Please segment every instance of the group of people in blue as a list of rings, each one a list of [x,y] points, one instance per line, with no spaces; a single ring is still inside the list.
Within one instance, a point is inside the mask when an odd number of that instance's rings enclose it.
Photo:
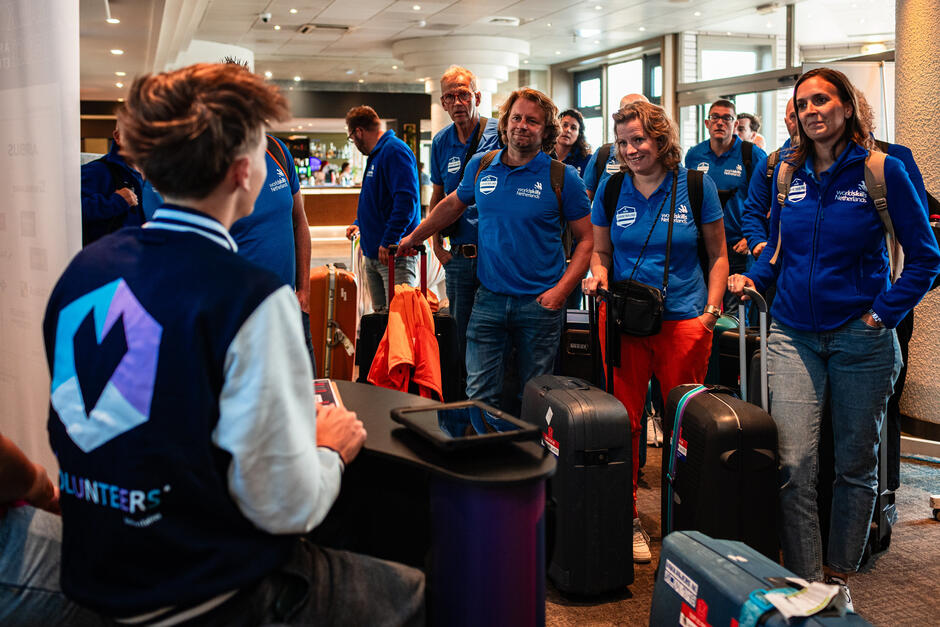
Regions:
[[[837,583],[849,604],[847,579],[859,566],[875,502],[881,428],[902,360],[895,331],[940,274],[940,251],[928,225],[922,181],[908,150],[889,147],[883,170],[887,213],[905,257],[903,271],[892,272],[884,224],[865,182],[873,144],[870,109],[844,75],[824,67],[799,77],[788,113],[789,143],[770,156],[734,135],[735,106],[725,99],[711,104],[706,121],[710,138],[689,150],[683,167],[676,124],[662,108],[631,94],[612,117],[616,141],[588,155],[583,119],[574,109],[560,113],[549,97],[529,87],[512,92],[495,119],[480,117],[480,96],[473,73],[455,65],[441,77],[441,103],[453,122],[433,138],[430,173],[433,191],[428,217],[421,222],[415,155],[368,107],[356,107],[346,116],[350,139],[368,157],[357,219],[347,234],[361,234],[368,288],[377,307],[385,304],[390,260],[400,281],[417,282],[413,249],[430,237],[445,269],[450,307],[460,330],[468,396],[498,406],[510,347],[521,382],[552,371],[560,342],[564,307],[572,292],[620,291],[631,280],[659,290],[665,303],[659,332],[603,342],[622,357],[613,374],[613,392],[628,409],[633,439],[634,557],[649,562],[651,551],[636,508],[638,434],[648,382],[654,374],[665,389],[704,380],[715,326],[727,294],[776,289],[768,350],[771,410],[779,432],[781,531],[784,565],[806,579]],[[120,149],[104,159],[121,160],[138,188],[130,189],[101,162],[82,174],[98,179],[95,202],[84,215],[95,237],[71,263],[50,296],[43,328],[51,379],[48,429],[61,469],[57,483],[0,435],[0,454],[20,471],[19,491],[2,494],[62,515],[62,521],[16,516],[0,528],[32,557],[60,552],[63,592],[85,609],[55,602],[35,617],[89,625],[108,621],[177,623],[198,618],[207,624],[325,622],[421,624],[425,576],[414,568],[314,546],[303,535],[320,523],[339,494],[343,473],[367,437],[355,415],[339,407],[315,407],[310,379],[315,375],[297,322],[306,305],[310,250],[293,162],[265,134],[266,123],[288,117],[286,100],[278,90],[236,63],[198,65],[137,79],[119,116]],[[819,424],[828,411],[835,429],[835,477],[828,553],[823,554],[815,494]],[[160,204],[145,221],[144,181],[161,191]],[[25,585],[14,611],[41,612]]]

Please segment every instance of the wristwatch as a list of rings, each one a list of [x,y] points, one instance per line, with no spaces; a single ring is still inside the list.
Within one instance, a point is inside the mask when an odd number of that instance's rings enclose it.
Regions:
[[[710,304],[707,304],[704,309],[704,313],[713,315],[716,319],[720,317],[721,313],[720,308]]]

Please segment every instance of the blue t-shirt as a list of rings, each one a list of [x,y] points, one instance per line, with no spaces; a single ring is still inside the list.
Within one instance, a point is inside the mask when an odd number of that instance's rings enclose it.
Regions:
[[[284,284],[295,287],[296,264],[293,214],[293,195],[300,190],[299,181],[291,154],[281,140],[277,140],[284,152],[288,173],[283,172],[270,153],[266,153],[267,177],[251,214],[235,222],[230,229],[230,234],[238,245],[238,253],[250,261],[275,273]]]
[[[724,220],[726,240],[729,244],[736,244],[744,235],[741,218],[748,190],[749,183],[743,162],[741,149],[742,141],[735,135],[732,148],[718,157],[711,148],[709,140],[705,140],[688,151],[685,160],[685,166],[689,169],[696,169],[708,175],[720,190],[735,190],[733,195],[724,206]],[[755,144],[752,149],[752,167],[768,155]]]
[[[605,182],[611,175],[620,171],[620,165],[617,159],[616,145],[609,143],[609,155],[601,174],[600,178],[597,177],[596,170],[596,165],[599,153],[604,146],[599,147],[593,154],[585,167],[583,175],[586,189],[595,193],[601,183]]]
[[[362,250],[365,256],[377,260],[379,247],[396,244],[406,235],[415,229],[420,221],[419,191],[417,165],[414,153],[406,143],[396,137],[393,130],[387,130],[380,138],[369,155],[360,192],[355,223],[360,229]]]
[[[431,183],[443,186],[445,195],[457,189],[460,182],[460,169],[470,143],[478,131],[478,123],[474,128],[466,143],[461,143],[455,125],[450,124],[435,135],[432,141],[431,152]],[[457,245],[477,242],[478,217],[475,205],[470,205],[458,220],[458,232],[450,239],[452,245]],[[498,118],[488,118],[475,154],[485,153],[499,147]]]
[[[584,179],[585,175],[585,169],[593,156],[593,154],[577,155],[571,150],[563,161],[566,165],[570,165],[575,168],[579,175]]]
[[[476,177],[482,155],[473,156],[457,190],[457,197],[467,206],[476,203],[479,217],[479,240],[478,277],[482,285],[493,292],[512,295],[538,295],[555,286],[565,271],[565,255],[561,238],[561,221],[558,200],[550,181],[550,156],[541,152],[523,166],[511,167],[502,163],[503,149],[489,166]],[[566,166],[562,196],[564,219],[570,222],[587,216],[591,211],[583,182],[573,167]]]
[[[603,203],[608,178],[597,191],[592,208],[592,224],[609,228],[614,254],[610,283],[630,278],[635,263],[652,228],[650,238],[633,278],[648,285],[662,289],[662,284],[669,216],[672,200],[672,175],[668,173],[660,185],[648,199],[635,189],[631,175],[624,176],[612,226],[608,221]],[[688,195],[686,169],[679,166],[667,292],[664,304],[664,320],[683,320],[701,315],[707,299],[707,291],[698,256],[697,238],[698,232]],[[722,210],[714,183],[705,175],[703,182],[702,223],[707,224],[722,219]],[[653,219],[658,220],[653,228]]]

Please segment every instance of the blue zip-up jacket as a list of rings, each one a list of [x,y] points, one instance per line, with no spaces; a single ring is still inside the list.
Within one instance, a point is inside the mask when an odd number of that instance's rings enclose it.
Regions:
[[[833,330],[873,309],[887,327],[894,328],[926,293],[940,270],[940,250],[928,224],[926,212],[901,161],[889,155],[885,162],[888,209],[898,240],[906,253],[904,269],[896,283],[890,284],[883,225],[864,185],[864,162],[868,151],[851,142],[829,169],[817,177],[810,159],[795,172],[782,210],[777,202],[772,207],[768,245],[753,268],[747,274],[761,292],[776,279],[778,293],[771,308],[774,318],[795,329],[807,331]],[[777,245],[778,228],[782,235],[781,252],[775,264],[769,264]]]
[[[369,258],[377,259],[379,247],[397,244],[406,235],[415,229],[420,220],[419,191],[416,158],[408,145],[396,137],[394,131],[388,130],[381,137],[369,155],[360,193],[355,224],[359,226],[363,253]]]
[[[104,157],[81,166],[81,188],[83,239],[85,245],[125,226],[140,226],[144,221],[143,203],[144,199],[143,189],[144,183],[142,175],[129,166],[119,153],[119,146],[113,141],[110,150]],[[138,204],[132,207],[119,195],[114,192],[120,187],[125,187],[124,183],[115,181],[108,163],[115,165],[124,173],[126,182],[130,183],[132,190],[138,198]]]
[[[768,241],[769,221],[767,214],[771,202],[776,196],[776,180],[766,178],[768,157],[764,157],[757,164],[749,185],[748,195],[742,216],[742,224],[749,248],[753,251],[756,245]],[[887,154],[901,160],[918,195],[925,210],[927,206],[927,196],[922,175],[914,159],[911,151],[907,147],[897,144],[889,144]],[[785,155],[791,144],[789,138],[779,150]]]

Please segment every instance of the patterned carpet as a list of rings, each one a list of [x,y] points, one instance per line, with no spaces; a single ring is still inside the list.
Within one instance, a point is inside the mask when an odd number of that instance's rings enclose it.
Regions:
[[[896,627],[940,625],[940,522],[933,519],[928,495],[940,493],[940,459],[903,458],[901,470],[901,487],[896,496],[900,518],[893,531],[890,549],[876,556],[850,583],[856,611],[876,626]],[[659,530],[661,450],[649,448],[646,465],[640,478],[638,504],[643,525],[652,538],[653,563],[636,565],[634,584],[624,591],[599,598],[573,599],[564,597],[548,583],[547,594],[546,623],[551,626],[631,626],[648,624],[655,573],[662,541]]]

